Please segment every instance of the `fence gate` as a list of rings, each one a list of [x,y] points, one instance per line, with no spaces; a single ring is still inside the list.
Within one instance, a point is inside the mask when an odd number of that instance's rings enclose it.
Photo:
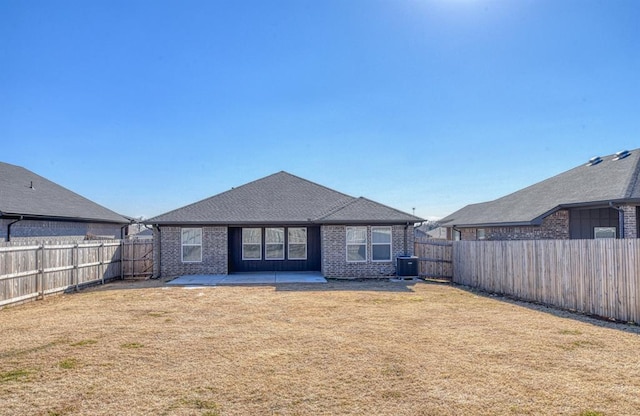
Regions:
[[[153,244],[152,240],[124,240],[122,247],[122,259],[121,263],[123,279],[131,278],[150,277],[153,275]]]
[[[414,242],[414,254],[418,257],[419,265],[419,276],[423,278],[442,279],[451,281],[453,277],[452,262],[452,258],[453,242],[445,240],[421,239]]]

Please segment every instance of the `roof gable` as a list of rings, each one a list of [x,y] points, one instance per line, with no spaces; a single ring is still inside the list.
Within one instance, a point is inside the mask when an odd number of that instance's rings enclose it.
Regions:
[[[22,167],[0,162],[0,215],[43,217],[89,221],[120,223],[125,224],[129,222],[126,218],[45,178],[38,175]]]
[[[277,173],[183,207],[152,218],[145,222],[153,224],[249,224],[332,222],[360,220],[388,215],[387,221],[402,221],[417,222],[422,220],[370,201],[367,205],[367,211],[357,211],[348,207],[359,200],[353,197],[282,171]],[[376,213],[372,212],[373,206],[377,206]],[[332,217],[339,212],[343,213],[338,217]]]
[[[449,225],[467,226],[476,225],[517,225],[534,224],[561,207],[597,205],[612,202],[622,202],[640,198],[640,187],[638,183],[640,160],[640,148],[630,152],[630,156],[617,160],[616,154],[603,157],[601,162],[594,164],[583,164],[560,174],[493,201],[469,205],[442,219],[441,223]]]

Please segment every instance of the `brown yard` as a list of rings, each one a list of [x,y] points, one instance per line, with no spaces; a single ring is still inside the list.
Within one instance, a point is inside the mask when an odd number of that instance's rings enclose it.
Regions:
[[[453,286],[423,283],[411,284],[383,282],[332,282],[326,285],[267,287],[166,288],[159,281],[131,283],[119,282],[78,293],[0,310],[0,413],[22,415],[391,415],[636,415],[640,408],[640,335],[637,327],[607,323],[560,312],[480,295]]]

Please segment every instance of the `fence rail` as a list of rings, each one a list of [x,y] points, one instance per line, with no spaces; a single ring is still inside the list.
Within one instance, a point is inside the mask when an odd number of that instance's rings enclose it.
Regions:
[[[77,289],[81,286],[118,278],[150,276],[152,268],[152,241],[110,240],[108,241],[28,243],[3,243],[0,247],[0,306],[33,299],[41,299],[46,295],[71,289]]]
[[[512,295],[525,300],[540,302],[571,310],[629,322],[640,322],[640,239],[604,239],[600,240],[548,240],[526,241],[455,241],[453,248],[453,282],[497,293]]]

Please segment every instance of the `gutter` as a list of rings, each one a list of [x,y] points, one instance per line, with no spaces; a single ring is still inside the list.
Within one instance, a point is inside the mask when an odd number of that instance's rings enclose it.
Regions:
[[[23,220],[23,218],[25,217],[21,216],[19,218],[12,222],[7,225],[7,242],[10,242],[11,240],[11,228],[14,224],[19,222]]]
[[[619,230],[620,238],[623,239],[625,238],[624,225],[624,211],[622,208],[614,206],[612,201],[609,202],[609,207],[618,211],[619,213]]]

